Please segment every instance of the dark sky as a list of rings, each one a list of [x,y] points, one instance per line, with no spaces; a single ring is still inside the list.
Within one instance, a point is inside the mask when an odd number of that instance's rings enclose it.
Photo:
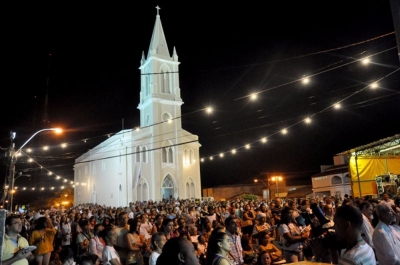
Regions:
[[[310,184],[310,176],[319,172],[320,165],[332,164],[334,154],[400,133],[400,71],[395,72],[400,67],[391,9],[389,1],[356,0],[352,1],[247,1],[202,1],[198,2],[176,1],[132,1],[121,3],[83,5],[77,4],[10,7],[7,11],[2,41],[2,102],[1,148],[9,147],[9,130],[17,131],[16,149],[36,131],[45,127],[61,126],[67,130],[60,139],[41,135],[29,142],[31,147],[40,147],[41,140],[54,146],[48,153],[34,156],[40,163],[65,178],[72,179],[74,159],[104,140],[107,133],[116,133],[123,128],[133,128],[139,124],[139,111],[140,73],[138,69],[143,50],[147,54],[156,14],[155,6],[159,4],[162,24],[170,52],[175,45],[179,57],[183,128],[198,136],[201,144],[200,155],[207,158],[201,165],[202,186],[249,182],[263,172],[280,173],[289,181],[302,180]],[[41,122],[48,78],[48,111],[50,124],[44,126]],[[249,151],[242,148],[245,144],[255,142],[262,137],[269,137],[266,144],[254,143]],[[233,148],[240,148],[235,156],[226,153],[223,159],[216,156]],[[211,116],[198,111],[210,105],[216,110]],[[371,63],[366,67],[356,60],[371,55]],[[366,86],[380,78],[379,88],[372,90]],[[64,151],[54,148],[62,141],[70,144]],[[305,86],[298,80],[310,74],[311,82]],[[256,101],[252,102],[246,96],[254,92],[260,92]],[[311,124],[307,125],[299,121],[310,115],[314,116]],[[334,111],[330,106],[341,100],[342,109]],[[278,131],[289,126],[288,135],[281,135]],[[21,170],[29,166],[21,162],[16,169]],[[34,182],[36,177],[35,172],[30,179]]]

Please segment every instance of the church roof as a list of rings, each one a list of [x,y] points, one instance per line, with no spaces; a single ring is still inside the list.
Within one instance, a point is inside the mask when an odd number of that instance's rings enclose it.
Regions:
[[[157,5],[156,10],[157,8],[157,13],[156,20],[150,44],[148,53],[148,57],[149,57],[156,54],[170,58],[170,54],[169,53],[167,44],[163,30],[159,13],[160,8]]]

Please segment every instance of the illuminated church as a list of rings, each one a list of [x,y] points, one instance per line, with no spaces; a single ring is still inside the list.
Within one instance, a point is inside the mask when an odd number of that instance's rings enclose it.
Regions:
[[[181,123],[181,106],[183,102],[180,95],[178,57],[175,47],[171,58],[169,51],[157,7],[157,14],[149,49],[146,59],[144,52],[140,64],[141,84],[139,108],[140,112],[140,128],[120,131],[75,160],[74,171],[74,180],[75,184],[74,199],[75,205],[83,203],[95,203],[110,206],[127,206],[130,202],[151,200],[156,201],[171,198],[201,198],[200,166],[198,137],[184,130]]]

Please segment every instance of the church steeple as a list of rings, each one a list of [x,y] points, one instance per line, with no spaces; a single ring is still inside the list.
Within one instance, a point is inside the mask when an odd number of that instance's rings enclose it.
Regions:
[[[170,58],[170,54],[169,53],[167,44],[163,30],[159,13],[160,7],[158,6],[155,8],[157,9],[157,13],[155,25],[153,31],[148,53],[148,58],[153,55],[164,56]]]

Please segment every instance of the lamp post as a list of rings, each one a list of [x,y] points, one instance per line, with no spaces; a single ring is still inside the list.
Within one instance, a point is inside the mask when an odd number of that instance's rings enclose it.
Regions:
[[[57,133],[61,133],[63,129],[57,128],[45,128],[47,129],[42,129],[34,133],[17,151],[14,151],[15,145],[12,141],[15,139],[16,133],[11,131],[10,135],[11,141],[12,143],[10,149],[10,166],[9,179],[11,182],[11,188],[10,195],[11,193],[10,200],[10,212],[13,212],[13,195],[15,191],[14,190],[14,182],[19,176],[16,179],[15,174],[15,165],[17,161],[17,157],[19,153],[26,144],[34,137],[39,133],[45,131],[54,131]]]
[[[277,188],[276,196],[274,197],[279,197],[279,181],[282,181],[282,177],[280,176],[274,176],[270,178],[272,179],[271,180],[276,182],[276,190]]]

